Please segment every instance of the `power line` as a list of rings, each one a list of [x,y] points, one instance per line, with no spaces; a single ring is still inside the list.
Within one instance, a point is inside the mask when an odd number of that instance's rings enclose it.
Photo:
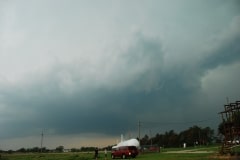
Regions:
[[[166,125],[181,125],[186,124],[201,123],[211,121],[213,121],[217,119],[216,116],[215,118],[211,118],[202,120],[194,121],[189,121],[185,122],[187,121],[181,122],[160,122],[154,121],[156,122],[150,121],[141,121],[141,123],[153,124]]]

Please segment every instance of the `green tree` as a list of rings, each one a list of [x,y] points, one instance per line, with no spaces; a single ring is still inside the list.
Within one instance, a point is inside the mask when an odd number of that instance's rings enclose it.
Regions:
[[[56,146],[56,151],[59,152],[63,152],[64,148],[64,146],[58,146],[57,148]]]
[[[18,152],[25,153],[27,150],[25,148],[21,148],[16,151]]]
[[[145,135],[141,140],[141,145],[147,145],[151,143],[149,143],[149,139],[148,135]]]
[[[205,144],[206,145],[212,142],[214,133],[214,129],[213,131],[210,127],[205,127],[207,128],[203,128],[201,131],[201,135],[200,135],[202,140],[202,144]]]
[[[223,135],[224,135],[224,122],[221,122],[218,126],[218,134]]]
[[[179,133],[179,134],[172,130],[169,131],[162,134],[157,133],[155,137],[152,137],[152,140],[153,144],[158,144],[159,146],[168,147],[175,147],[182,146],[183,143],[187,143],[188,146],[193,146],[197,144],[207,145],[208,144],[212,142],[214,133],[214,130],[213,130],[209,127],[202,128],[195,125],[196,126],[190,127],[190,128]],[[150,140],[151,140],[146,134],[141,140],[141,141],[143,145],[150,144]]]
[[[168,140],[167,138],[168,142],[167,146],[175,147],[178,146],[178,134],[173,131],[175,130],[171,130],[168,134]]]

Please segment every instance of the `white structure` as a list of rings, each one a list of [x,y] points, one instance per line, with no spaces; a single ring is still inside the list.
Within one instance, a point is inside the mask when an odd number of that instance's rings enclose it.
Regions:
[[[186,148],[186,143],[183,143],[183,148]]]
[[[126,146],[134,146],[138,148],[140,148],[140,144],[138,140],[136,139],[128,139],[130,140],[122,141],[115,146],[112,147],[112,149],[115,149],[119,147]]]

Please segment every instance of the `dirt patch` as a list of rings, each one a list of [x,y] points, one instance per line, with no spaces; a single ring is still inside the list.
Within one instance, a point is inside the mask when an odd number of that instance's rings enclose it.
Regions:
[[[226,160],[239,160],[240,158],[240,156],[236,155],[233,156],[229,155],[213,155],[208,158],[213,159]]]

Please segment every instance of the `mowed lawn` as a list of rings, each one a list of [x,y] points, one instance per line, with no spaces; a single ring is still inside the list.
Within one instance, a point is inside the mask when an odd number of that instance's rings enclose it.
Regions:
[[[219,159],[218,154],[218,148],[216,147],[211,147],[213,148],[184,149],[186,150],[180,149],[174,149],[168,150],[166,149],[159,153],[142,153],[134,159],[139,160],[215,160]],[[15,153],[11,154],[2,154],[0,160],[93,160],[93,153],[58,153],[34,154],[20,154]],[[98,160],[105,160],[104,154],[100,152]],[[111,160],[110,154],[109,152],[107,160]],[[226,157],[227,160],[230,157]],[[206,152],[201,152],[201,151],[205,151]],[[188,152],[183,152],[186,151]]]

